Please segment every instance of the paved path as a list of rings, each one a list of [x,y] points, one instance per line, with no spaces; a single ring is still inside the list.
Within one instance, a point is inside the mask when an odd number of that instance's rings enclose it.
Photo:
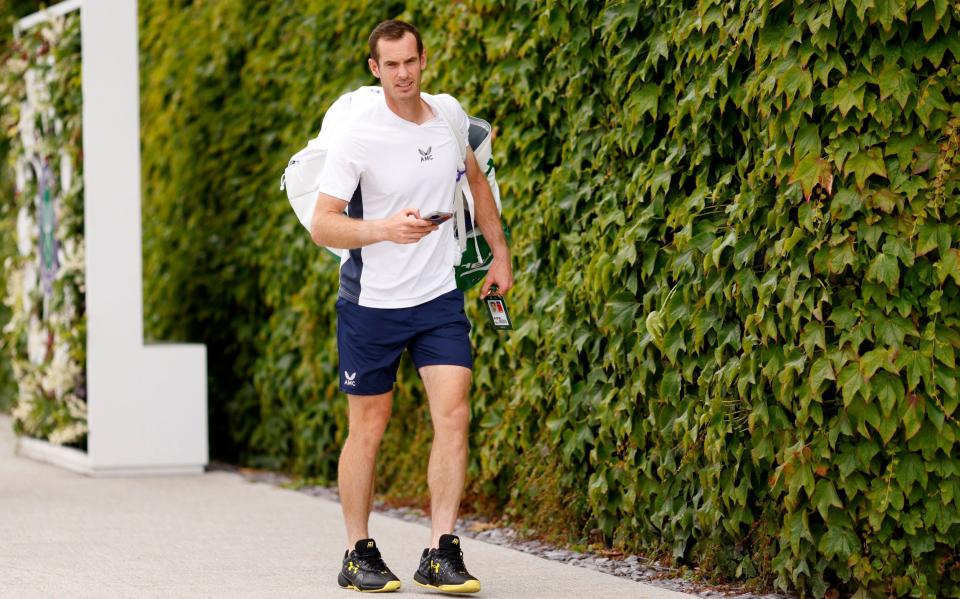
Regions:
[[[351,598],[354,594],[337,588],[336,578],[345,542],[338,503],[259,483],[248,482],[239,475],[220,471],[189,477],[94,479],[14,455],[15,442],[7,418],[0,416],[0,598],[32,599],[122,598]],[[464,553],[469,569],[481,579],[484,591],[474,596],[492,598],[618,598],[679,599],[691,596],[552,561],[471,539],[464,539]],[[434,594],[413,584],[412,577],[420,551],[430,537],[427,527],[375,514],[370,527],[388,562],[404,584],[393,597]]]

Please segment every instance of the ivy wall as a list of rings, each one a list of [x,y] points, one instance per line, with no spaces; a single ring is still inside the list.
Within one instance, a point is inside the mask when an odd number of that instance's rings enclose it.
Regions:
[[[277,184],[286,161],[319,127],[324,111],[340,93],[373,80],[364,67],[366,34],[380,19],[402,15],[423,30],[429,57],[424,89],[448,92],[498,127],[495,155],[513,238],[518,287],[509,295],[518,330],[500,335],[484,326],[477,297],[468,296],[476,353],[469,500],[478,509],[507,516],[564,541],[599,540],[625,550],[658,553],[716,574],[821,596],[829,585],[859,596],[957,596],[960,592],[960,475],[956,352],[960,345],[960,227],[957,167],[960,139],[960,7],[946,0],[507,2],[201,2],[141,0],[145,295],[148,333],[156,338],[205,342],[209,347],[212,443],[219,457],[331,480],[344,431],[345,401],[337,390],[334,314],[337,266],[302,231]],[[379,488],[399,500],[423,501],[430,431],[414,369],[405,361],[381,461]]]

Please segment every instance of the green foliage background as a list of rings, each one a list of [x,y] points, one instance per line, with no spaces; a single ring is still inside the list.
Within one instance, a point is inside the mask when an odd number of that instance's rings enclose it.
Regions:
[[[344,431],[344,400],[337,391],[334,329],[335,266],[299,227],[277,184],[287,158],[318,130],[324,111],[340,93],[373,81],[364,66],[366,36],[376,21],[401,14],[424,31],[429,63],[424,89],[448,92],[499,128],[495,155],[514,241],[518,285],[510,301],[519,329],[505,336],[487,330],[471,295],[476,357],[469,495],[477,508],[524,522],[555,538],[580,541],[598,528],[605,542],[624,549],[663,553],[714,572],[822,596],[828,585],[864,595],[960,596],[960,535],[956,352],[960,345],[960,235],[956,171],[960,116],[960,7],[946,0],[507,2],[201,2],[141,0],[146,330],[155,338],[203,341],[209,346],[212,443],[220,457],[331,480]],[[393,418],[381,456],[380,487],[396,499],[422,500],[430,424],[412,367],[404,362]]]

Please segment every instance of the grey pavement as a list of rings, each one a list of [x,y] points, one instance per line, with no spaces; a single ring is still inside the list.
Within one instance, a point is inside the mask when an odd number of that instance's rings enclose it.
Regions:
[[[219,471],[193,476],[146,478],[91,478],[15,455],[9,419],[0,415],[0,599],[187,597],[223,598],[351,598],[354,592],[337,588],[336,578],[345,544],[338,503],[261,483],[249,482],[237,474]],[[612,598],[681,599],[687,595],[548,560],[472,539],[463,539],[466,564],[483,583],[483,591],[473,596],[493,598]],[[421,550],[429,540],[429,528],[374,513],[370,530],[403,586],[393,597],[439,595],[416,586],[411,579]]]

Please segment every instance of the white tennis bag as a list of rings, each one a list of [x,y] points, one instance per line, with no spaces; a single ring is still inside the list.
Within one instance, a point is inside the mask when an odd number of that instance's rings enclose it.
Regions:
[[[378,86],[365,86],[344,94],[325,113],[319,134],[308,142],[307,146],[292,156],[280,180],[280,189],[286,193],[291,206],[301,224],[310,232],[319,183],[330,142],[339,128],[348,125],[355,110],[368,106],[371,102],[383,101],[382,88]],[[500,195],[492,160],[492,128],[488,122],[469,116],[470,125],[468,139],[464,140],[457,129],[452,124],[452,117],[439,102],[434,101],[430,94],[422,93],[422,97],[437,111],[447,124],[461,149],[460,170],[465,172],[466,143],[470,143],[480,168],[484,170],[499,212],[501,208]],[[456,235],[459,248],[458,258],[466,249],[467,239],[474,238],[474,246],[479,232],[473,230],[472,215],[474,211],[474,202],[465,176],[460,176],[453,205],[456,216]],[[343,251],[330,249],[335,255],[342,256]],[[480,253],[479,245],[475,250]]]
[[[382,99],[380,87],[367,86],[340,96],[326,112],[318,135],[309,141],[307,146],[292,156],[281,178],[280,189],[285,190],[289,201],[299,221],[309,232],[316,201],[318,181],[323,169],[330,142],[337,130],[350,120],[351,114],[355,108]]]

